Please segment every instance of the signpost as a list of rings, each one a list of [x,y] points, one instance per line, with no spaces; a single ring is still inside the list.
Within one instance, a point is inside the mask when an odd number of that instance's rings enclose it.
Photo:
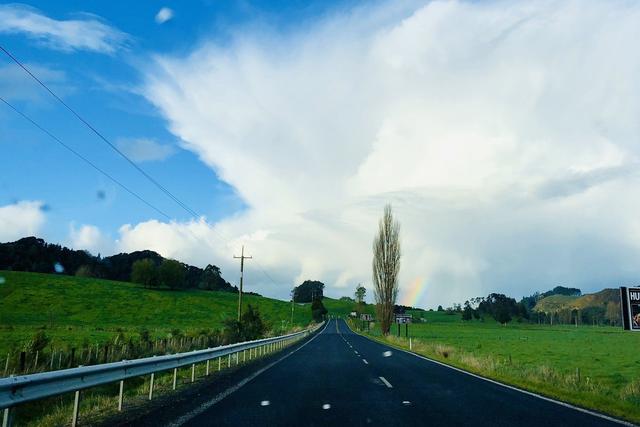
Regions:
[[[363,330],[364,330],[364,326],[366,321],[367,329],[367,330],[371,329],[369,327],[370,323],[369,322],[373,321],[373,317],[371,314],[363,313],[361,316]]]
[[[395,316],[395,320],[398,326],[398,338],[400,335],[400,326],[401,324],[405,324],[405,336],[408,337],[408,324],[413,322],[412,321],[412,315],[410,314],[396,314]]]
[[[640,287],[621,287],[620,289],[623,326],[625,330],[640,331]]]

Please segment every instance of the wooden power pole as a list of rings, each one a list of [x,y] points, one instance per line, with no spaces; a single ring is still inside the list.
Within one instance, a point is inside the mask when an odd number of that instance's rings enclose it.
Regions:
[[[238,322],[242,321],[241,320],[242,310],[242,304],[243,282],[243,268],[245,259],[252,259],[252,256],[244,256],[244,246],[242,246],[241,256],[234,256],[235,259],[240,259],[241,264],[240,269],[240,284],[239,288],[238,309]]]

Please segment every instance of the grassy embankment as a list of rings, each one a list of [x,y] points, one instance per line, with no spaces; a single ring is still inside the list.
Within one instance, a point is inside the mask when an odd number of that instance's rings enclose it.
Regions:
[[[0,277],[4,277],[4,283],[0,284],[0,361],[4,361],[8,351],[20,349],[40,329],[52,340],[50,346],[56,348],[80,347],[87,344],[101,344],[111,340],[119,333],[137,338],[143,329],[148,330],[152,339],[166,338],[175,328],[187,335],[203,329],[220,329],[224,320],[237,314],[237,294],[199,290],[179,291],[146,289],[136,284],[104,280],[34,273],[0,271]],[[261,314],[270,326],[272,334],[277,334],[284,330],[307,325],[311,319],[310,304],[295,304],[291,325],[291,302],[245,294],[242,302],[258,307]],[[352,308],[352,303],[324,298],[324,304],[331,313],[346,315]]]
[[[445,363],[506,383],[575,404],[640,423],[640,360],[638,356],[640,347],[640,335],[610,327],[533,325],[513,323],[503,326],[493,321],[477,321],[463,322],[459,316],[436,312],[425,312],[426,323],[414,323],[408,327],[414,351]],[[397,332],[394,324],[391,336],[382,338],[378,327],[374,327],[370,333],[375,339],[405,348],[409,345],[402,326],[402,339],[394,336]],[[414,319],[421,316],[414,312]]]
[[[82,347],[112,343],[119,334],[138,340],[142,330],[148,330],[151,340],[166,338],[178,329],[185,335],[196,334],[203,329],[220,329],[224,320],[237,314],[237,294],[195,290],[186,291],[150,290],[135,284],[102,280],[33,273],[0,271],[0,276],[4,279],[0,284],[0,377],[8,353],[12,352],[11,359],[14,363],[17,355],[37,331],[43,331],[51,340],[45,352],[51,348],[66,351],[73,347]],[[261,314],[270,326],[270,334],[277,334],[308,325],[312,317],[309,304],[295,304],[291,325],[291,303],[269,298],[246,295],[244,301],[259,308]],[[62,425],[69,422],[73,395],[66,395],[18,408],[18,420],[20,424],[46,426]],[[88,390],[82,394],[81,413],[85,421],[113,413],[116,407],[117,384]],[[138,378],[127,381],[125,402],[129,405],[143,403],[149,387],[148,378]],[[346,315],[352,310],[352,303],[324,298],[325,305],[333,314]],[[171,373],[159,375],[156,379],[156,394],[170,393]],[[182,385],[188,385],[190,374],[189,367],[180,376]],[[197,366],[197,377],[203,377],[205,366]]]

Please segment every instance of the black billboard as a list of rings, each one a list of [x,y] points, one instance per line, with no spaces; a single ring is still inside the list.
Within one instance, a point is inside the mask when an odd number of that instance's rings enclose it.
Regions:
[[[640,288],[622,287],[620,288],[621,298],[621,305],[624,330],[640,331]]]

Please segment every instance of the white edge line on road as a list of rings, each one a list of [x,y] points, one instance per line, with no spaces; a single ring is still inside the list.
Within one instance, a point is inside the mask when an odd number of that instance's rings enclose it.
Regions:
[[[488,378],[470,372],[444,363],[430,358],[404,349],[399,347],[393,347],[389,345],[381,343],[361,334],[354,332],[350,327],[346,321],[348,327],[354,334],[386,347],[393,348],[408,354],[422,359],[442,366],[503,387],[522,393],[550,402],[581,412],[603,419],[623,425],[631,427],[636,427],[637,425],[627,421],[615,418],[610,416],[577,406],[529,391],[513,386]]]
[[[379,377],[382,382],[389,388],[393,388],[393,386],[383,377],[381,376]]]
[[[362,359],[362,361],[365,363],[363,364],[368,364],[368,361],[366,359]]]
[[[297,348],[293,350],[247,377],[236,384],[215,396],[214,398],[200,405],[200,406],[184,415],[183,415],[173,422],[168,424],[168,426],[175,427],[180,426],[197,416],[201,414],[205,411],[242,387],[257,377],[264,372],[283,360],[287,358],[314,340],[318,336],[324,332],[328,325],[328,322],[323,329],[306,342]]]

